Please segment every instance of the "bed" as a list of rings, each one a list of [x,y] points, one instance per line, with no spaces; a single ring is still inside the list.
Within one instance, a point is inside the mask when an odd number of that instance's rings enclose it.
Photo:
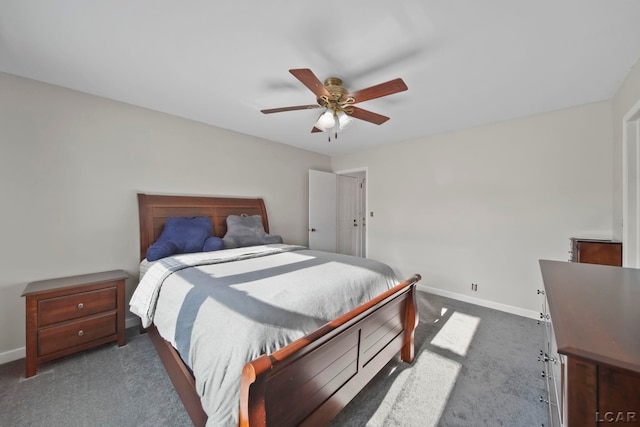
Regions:
[[[233,397],[231,410],[236,411],[234,425],[247,426],[325,425],[388,363],[398,355],[404,362],[412,363],[414,356],[414,331],[418,322],[415,287],[421,276],[417,274],[407,280],[389,285],[382,292],[367,296],[354,307],[320,323],[321,315],[300,317],[302,324],[309,318],[316,322],[311,330],[308,324],[304,333],[285,337],[286,342],[255,357],[239,361],[242,367],[236,373],[229,367],[229,375],[236,381],[239,397]],[[257,198],[176,196],[138,194],[140,229],[140,259],[144,260],[147,250],[161,235],[166,220],[171,217],[205,216],[210,217],[214,236],[223,237],[227,230],[226,220],[229,215],[260,215],[265,232],[270,232],[264,200]],[[210,398],[204,396],[198,370],[193,368],[210,362],[203,350],[191,349],[159,330],[164,321],[159,320],[147,329],[150,337],[185,408],[196,426],[206,426],[209,416],[205,410]],[[259,250],[239,249],[241,262],[257,265],[256,270],[263,270],[265,263],[273,259],[279,269],[292,270],[282,261],[296,257],[296,275],[303,274],[300,259],[322,259],[336,254],[318,253],[289,245],[266,245],[267,255],[260,253],[257,258],[247,257],[245,253]],[[188,276],[224,276],[218,269],[227,270],[236,266],[235,262],[186,268],[168,277],[176,283],[188,282]],[[169,305],[171,291],[166,278],[158,299],[158,310]],[[210,329],[216,333],[236,330],[236,324],[224,326],[222,321],[214,321]],[[240,284],[241,294],[254,292],[248,286],[258,281],[252,280]],[[368,269],[372,260],[353,259],[357,268],[364,266]],[[168,321],[181,326],[191,316],[182,316],[177,320]],[[194,254],[195,258],[212,258],[206,254]],[[326,292],[335,293],[337,288],[329,288],[331,279]],[[195,290],[205,285],[189,284]],[[287,276],[276,277],[284,283]],[[250,330],[238,336],[251,335]],[[319,280],[310,276],[305,281]],[[313,300],[323,299],[319,293]],[[353,281],[350,274],[345,282]],[[210,425],[220,423],[209,420]],[[292,276],[296,281],[302,276]],[[228,251],[219,251],[226,256]],[[234,273],[237,278],[244,275]]]

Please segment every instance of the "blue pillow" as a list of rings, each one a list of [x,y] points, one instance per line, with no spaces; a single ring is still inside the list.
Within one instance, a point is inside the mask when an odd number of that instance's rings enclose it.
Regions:
[[[214,236],[211,236],[205,240],[202,250],[204,252],[216,251],[219,250],[224,249],[224,244],[222,239],[218,237]]]
[[[147,249],[146,256],[147,261],[153,261],[170,256],[178,252],[178,249],[176,245],[170,241],[164,241],[158,240]]]
[[[163,231],[156,242],[171,242],[176,248],[176,253],[192,253],[202,251],[205,240],[212,235],[212,226],[210,217],[171,217],[166,220]]]

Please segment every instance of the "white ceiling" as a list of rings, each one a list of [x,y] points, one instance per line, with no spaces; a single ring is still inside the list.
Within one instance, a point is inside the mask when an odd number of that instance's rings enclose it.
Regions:
[[[322,153],[333,155],[478,125],[610,99],[640,56],[640,0],[403,0],[336,1],[270,0],[219,1],[205,0],[0,0],[0,71],[42,81]],[[358,120],[335,141],[327,142],[327,133],[309,133],[320,110],[305,110],[262,115],[260,109],[315,103],[315,96],[287,71],[292,68],[311,68],[321,81],[331,76],[342,77],[345,87],[352,91],[400,77],[410,87],[407,91],[357,105],[392,118],[380,126]]]

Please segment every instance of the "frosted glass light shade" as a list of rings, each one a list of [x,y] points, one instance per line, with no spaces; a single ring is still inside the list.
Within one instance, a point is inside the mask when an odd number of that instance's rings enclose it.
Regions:
[[[340,131],[344,130],[350,126],[353,121],[352,117],[347,114],[343,111],[340,111],[337,116],[338,120],[339,126],[338,125]]]
[[[333,111],[327,109],[319,118],[315,125],[315,127],[324,131],[331,128],[335,125],[335,121],[333,113]]]

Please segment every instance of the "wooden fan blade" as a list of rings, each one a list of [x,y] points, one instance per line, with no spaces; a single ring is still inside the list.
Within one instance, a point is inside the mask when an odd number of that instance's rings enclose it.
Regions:
[[[349,107],[352,111],[349,115],[355,118],[369,122],[380,125],[389,120],[389,117],[384,116],[370,111],[366,110],[353,106]]]
[[[311,104],[313,105],[308,105],[294,106],[277,108],[261,110],[262,113],[266,114],[282,112],[288,111],[301,110],[310,109],[321,108],[321,106],[316,104]]]
[[[290,73],[293,75],[316,95],[317,99],[323,96],[329,97],[327,98],[332,99],[332,97],[326,88],[323,84],[315,75],[310,69],[289,69]]]
[[[382,97],[407,90],[408,88],[401,78],[398,78],[393,80],[373,86],[345,95],[343,99],[353,99],[353,102],[346,101],[351,104],[362,102],[373,99]]]
[[[311,133],[314,133],[323,132],[322,130],[314,126],[311,131]]]

